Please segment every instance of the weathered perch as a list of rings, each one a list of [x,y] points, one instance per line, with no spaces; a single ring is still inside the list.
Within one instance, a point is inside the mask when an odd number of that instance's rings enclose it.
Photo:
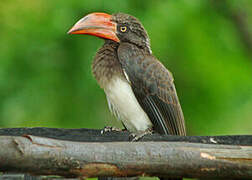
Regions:
[[[183,137],[175,136],[163,136],[155,135],[143,137],[143,141],[150,141],[148,142],[117,142],[120,141],[128,141],[128,133],[124,132],[116,132],[101,134],[99,130],[75,129],[26,128],[16,128],[14,129],[0,129],[0,171],[5,172],[12,172],[29,173],[37,175],[59,175],[67,177],[72,177],[123,176],[152,176],[183,177],[218,178],[238,178],[236,179],[252,178],[252,136],[210,136],[206,137],[194,136]]]

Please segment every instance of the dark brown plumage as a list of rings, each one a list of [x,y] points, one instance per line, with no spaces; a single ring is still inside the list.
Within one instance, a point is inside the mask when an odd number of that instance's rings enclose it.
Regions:
[[[124,77],[123,70],[122,70],[120,62],[118,60],[117,52],[118,46],[119,44],[109,40],[106,40],[105,44],[99,49],[94,58],[92,65],[92,72],[97,81],[101,87],[102,88],[104,88],[111,80],[114,76],[119,76]]]
[[[172,75],[152,54],[150,47],[150,41],[147,33],[139,20],[132,16],[126,14],[118,13],[111,16],[104,13],[93,13],[80,20],[69,32],[73,34],[88,34],[97,36],[105,39],[105,43],[101,49],[97,52],[92,65],[92,70],[95,77],[99,84],[105,91],[111,109],[117,117],[121,119],[125,127],[132,132],[144,131],[150,128],[161,134],[186,135],[183,113],[176,93]],[[139,122],[135,122],[137,115],[131,118],[132,109],[126,112],[127,108],[123,107],[124,100],[120,98],[126,98],[116,95],[119,90],[127,91],[128,95],[133,92],[136,100],[132,99],[131,102],[139,104],[135,108],[141,110],[136,111],[141,117]],[[121,89],[117,86],[124,86],[126,82],[130,86],[130,90]],[[116,92],[110,89],[117,88]]]
[[[153,124],[153,129],[162,134],[186,135],[183,115],[181,107],[178,99],[173,81],[172,75],[156,58],[149,53],[142,49],[129,43],[122,43],[118,50],[118,54],[119,60],[126,72],[130,80],[132,89],[140,104],[144,110],[148,115]]]
[[[150,41],[147,33],[139,20],[132,16],[125,14],[119,13],[112,15],[101,13],[93,13],[86,16],[76,23],[73,28],[68,32],[71,34],[87,34],[96,36],[105,39],[105,43],[98,51],[94,59],[92,66],[93,73],[100,87],[104,89],[110,109],[122,122],[124,126],[131,132],[136,133],[143,133],[151,129],[161,134],[182,135],[186,135],[184,119],[181,107],[179,102],[174,84],[172,75],[152,54],[150,46]]]
[[[139,20],[132,16],[126,14],[118,13],[111,16],[103,13],[94,13],[96,16],[90,15],[86,16],[75,25],[76,28],[70,32],[81,34],[89,34],[98,36],[105,39],[105,43],[101,49],[97,52],[92,65],[92,70],[94,75],[100,86],[104,89],[107,96],[110,108],[118,118],[120,118],[127,129],[132,132],[147,130],[148,128],[152,128],[157,132],[161,134],[186,135],[183,113],[182,112],[175,88],[172,75],[152,54],[150,47],[150,41],[147,33]],[[112,101],[118,101],[114,96],[110,86],[111,82],[114,82],[115,77],[129,84],[137,100],[143,111],[147,114],[148,118],[143,118],[151,121],[151,126],[149,122],[140,128],[128,123],[128,121],[136,121],[133,119],[126,116],[122,111],[126,108],[117,108],[121,104]],[[92,30],[97,31],[101,25],[101,31],[95,34]],[[109,30],[102,32],[102,29],[106,29],[107,25]],[[121,91],[119,87],[117,91]]]

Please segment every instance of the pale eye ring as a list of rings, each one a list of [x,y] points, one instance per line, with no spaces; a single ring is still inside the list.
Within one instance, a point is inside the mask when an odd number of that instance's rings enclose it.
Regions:
[[[127,31],[127,27],[125,26],[121,26],[120,29],[121,32],[126,32]]]

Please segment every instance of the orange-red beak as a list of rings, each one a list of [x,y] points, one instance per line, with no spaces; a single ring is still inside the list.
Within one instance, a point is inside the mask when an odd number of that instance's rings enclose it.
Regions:
[[[81,19],[70,29],[68,33],[71,34],[87,34],[99,37],[106,39],[109,39],[118,42],[120,41],[118,37],[116,35],[116,23],[111,21],[111,15],[104,13],[91,13]]]

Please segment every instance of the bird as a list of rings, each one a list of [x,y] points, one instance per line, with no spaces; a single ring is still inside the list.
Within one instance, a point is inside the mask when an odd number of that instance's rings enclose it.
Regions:
[[[122,13],[109,14],[100,12],[94,12],[83,17],[67,32],[70,34],[83,34],[95,36],[104,39],[104,44],[98,51],[95,56],[92,65],[92,72],[100,87],[104,90],[108,103],[109,108],[114,115],[120,120],[125,128],[130,132],[141,136],[149,132],[155,132],[161,134],[186,136],[186,131],[184,117],[180,103],[177,94],[172,73],[153,55],[150,44],[150,39],[143,25],[136,17]]]

